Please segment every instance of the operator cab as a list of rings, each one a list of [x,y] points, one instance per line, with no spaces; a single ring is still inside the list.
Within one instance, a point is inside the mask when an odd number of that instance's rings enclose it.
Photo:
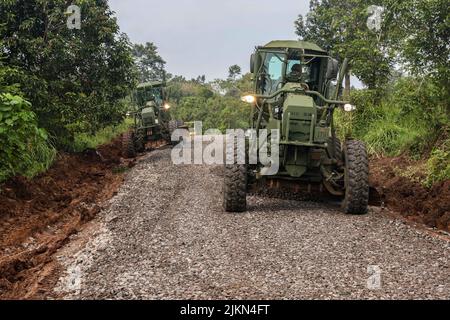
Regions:
[[[326,51],[312,43],[301,41],[273,41],[264,46],[257,48],[255,53],[252,55],[251,68],[257,79],[255,91],[258,94],[269,95],[281,89],[287,84],[300,86],[307,90],[320,92],[328,97],[330,96],[329,92],[330,82],[337,77],[337,61],[329,57]],[[319,99],[315,99],[316,104],[321,105],[322,103]]]
[[[147,104],[149,103],[153,103],[156,109],[161,109],[164,104],[165,99],[166,101],[166,96],[164,88],[165,84],[162,82],[150,82],[144,83],[139,85],[133,95],[134,102],[139,108],[143,108],[148,107]]]
[[[287,70],[289,71],[286,75],[286,82],[301,83],[306,84],[310,90],[319,91],[319,76],[321,64],[322,62],[320,58],[312,57],[311,58],[305,57],[307,59],[301,59],[301,52],[294,52],[289,56],[288,61]]]

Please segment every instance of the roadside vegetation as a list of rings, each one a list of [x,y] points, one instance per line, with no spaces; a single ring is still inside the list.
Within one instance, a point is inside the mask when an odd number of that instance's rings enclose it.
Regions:
[[[0,93],[0,139],[1,143],[0,154],[0,182],[12,176],[21,175],[31,177],[42,171],[47,170],[53,161],[56,152],[48,137],[46,131],[38,127],[36,116],[31,110],[31,104],[25,100],[20,96],[7,93]]]
[[[1,145],[0,168],[0,182],[16,174],[31,177],[47,169],[55,157],[56,151],[79,151],[84,148],[88,148],[106,140],[116,129],[110,129],[118,126],[122,128],[127,106],[124,99],[136,83],[137,69],[134,63],[132,47],[126,35],[121,33],[107,1],[72,1],[83,11],[81,29],[68,29],[66,22],[67,1],[61,0],[40,1],[7,0],[0,2],[0,31],[1,35],[0,50],[0,137]]]
[[[250,79],[250,74],[240,77],[240,68],[237,66],[231,66],[229,70],[229,77],[225,80],[218,79],[209,83],[204,82],[204,76],[200,76],[196,79],[187,80],[182,77],[175,77],[169,83],[169,88],[170,96],[174,105],[172,112],[173,117],[177,119],[182,119],[186,122],[203,121],[203,130],[214,129],[218,129],[225,133],[225,129],[239,128],[248,129],[251,109],[248,104],[241,101],[241,97],[244,93],[252,91],[252,83]]]
[[[421,184],[429,188],[436,183],[450,179],[450,119],[450,59],[448,23],[450,18],[449,3],[442,0],[419,1],[409,0],[400,2],[389,0],[376,1],[378,2],[349,0],[342,1],[330,0],[310,1],[310,12],[305,16],[300,16],[296,22],[296,31],[301,39],[313,41],[330,50],[333,55],[341,61],[345,56],[351,59],[350,70],[346,77],[346,87],[343,97],[349,97],[358,110],[350,114],[338,110],[336,119],[338,131],[342,139],[352,137],[365,141],[371,155],[378,158],[385,157],[403,157],[417,161],[417,167],[423,167],[424,172],[417,172]],[[370,15],[366,8],[374,4],[384,7],[380,29],[368,29],[367,22]],[[358,77],[364,85],[364,89],[350,88],[350,75]],[[411,176],[411,170],[400,174]]]
[[[128,131],[133,123],[132,118],[126,118],[121,124],[108,126],[97,131],[95,134],[83,133],[76,134],[74,138],[73,149],[72,151],[76,152],[80,152],[84,151],[88,149],[95,149],[99,146],[103,145],[110,142],[115,138]]]

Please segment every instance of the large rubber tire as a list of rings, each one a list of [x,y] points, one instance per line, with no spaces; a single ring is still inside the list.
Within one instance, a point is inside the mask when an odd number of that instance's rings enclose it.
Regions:
[[[355,140],[350,140],[346,142],[344,149],[345,165],[345,198],[343,202],[343,208],[345,213],[359,215],[366,214],[368,211],[369,195],[369,163],[366,148],[363,142]]]
[[[134,136],[133,132],[127,132],[123,134],[122,139],[122,153],[123,157],[128,158],[132,158],[136,157],[136,153],[134,141]]]
[[[246,198],[247,194],[247,165],[235,164],[229,165],[225,165],[223,195],[223,204],[225,211],[230,212],[245,212],[247,209],[247,202]],[[235,148],[235,155],[237,154],[236,151],[236,145]]]
[[[134,140],[135,140],[135,151],[141,153],[145,151],[145,146],[144,137],[142,135],[138,135]]]

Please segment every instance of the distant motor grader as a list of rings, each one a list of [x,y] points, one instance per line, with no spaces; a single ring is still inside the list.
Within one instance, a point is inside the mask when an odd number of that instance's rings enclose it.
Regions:
[[[174,130],[183,126],[182,121],[171,120],[169,111],[170,107],[166,90],[166,86],[165,82],[154,81],[140,84],[134,92],[132,96],[132,100],[135,110],[128,112],[134,119],[134,123],[131,131],[124,134],[122,142],[122,152],[125,157],[130,158],[135,157],[137,152],[143,152],[147,143],[157,141],[163,140],[169,143],[171,142],[171,135]]]
[[[261,180],[278,181],[287,181],[300,185],[314,185],[322,187],[333,195],[343,197],[342,209],[349,214],[364,214],[368,212],[369,189],[368,177],[369,173],[368,159],[365,146],[361,141],[349,140],[342,143],[336,136],[333,118],[336,107],[344,107],[348,112],[355,108],[347,102],[340,100],[341,86],[347,66],[346,60],[340,69],[337,61],[329,56],[325,51],[315,44],[302,41],[273,41],[264,46],[258,47],[251,57],[251,71],[254,76],[254,93],[243,98],[252,105],[251,129],[258,133],[263,129],[279,131],[279,160],[280,168],[277,174],[269,176],[261,174],[263,166],[259,164],[230,164],[225,166],[223,209],[230,212],[241,212],[247,210],[246,196],[250,186]]]

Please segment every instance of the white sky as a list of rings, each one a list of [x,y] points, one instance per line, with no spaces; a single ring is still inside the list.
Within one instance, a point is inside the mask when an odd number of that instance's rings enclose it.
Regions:
[[[110,6],[116,13],[121,30],[129,35],[130,39],[135,43],[153,42],[158,46],[160,55],[166,60],[168,72],[184,76],[189,79],[205,74],[208,80],[227,77],[228,67],[234,64],[240,65],[244,72],[248,72],[249,58],[255,46],[264,44],[275,39],[296,39],[294,22],[300,13],[305,14],[309,7],[309,0],[284,0],[280,1],[268,0],[110,0]]]
[[[127,33],[133,43],[153,42],[159,49],[160,55],[166,60],[168,72],[177,75],[182,75],[189,79],[204,74],[210,80],[227,77],[229,65],[237,64],[241,67],[244,73],[249,71],[249,60],[255,46],[263,45],[272,40],[281,39],[297,39],[295,32],[294,22],[300,13],[304,15],[309,11],[309,0],[155,0],[109,0],[112,10],[116,12],[121,31]],[[352,84],[360,88],[360,83],[353,78]]]

